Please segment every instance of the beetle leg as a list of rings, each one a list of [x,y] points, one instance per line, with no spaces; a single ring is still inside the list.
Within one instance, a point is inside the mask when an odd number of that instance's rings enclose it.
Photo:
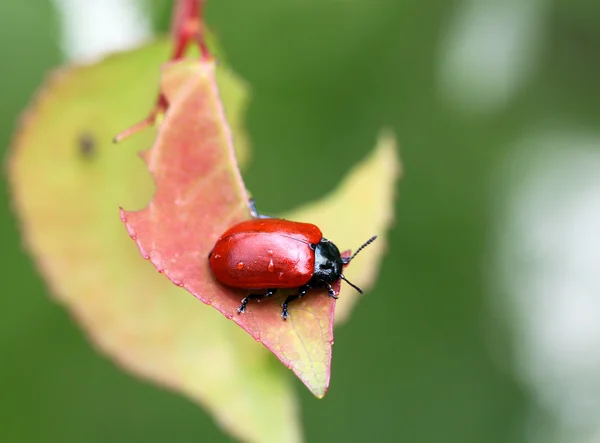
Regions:
[[[252,218],[259,218],[259,214],[256,208],[255,202],[253,198],[250,198],[248,202],[248,206],[250,210]]]
[[[270,289],[264,294],[250,294],[243,298],[240,306],[238,309],[238,313],[242,313],[246,311],[246,306],[249,300],[260,300],[260,299],[269,297],[273,295],[277,292],[277,289]]]
[[[254,218],[263,219],[272,218],[272,217],[261,214],[257,211],[254,199],[250,198],[248,202],[248,206],[250,210],[251,216]]]
[[[330,284],[325,284],[326,287],[328,291],[329,296],[335,299],[336,299],[340,298],[335,294],[335,292]]]
[[[290,295],[287,297],[282,305],[282,311],[281,316],[282,316],[285,321],[289,315],[288,310],[288,306],[291,302],[301,298],[302,297],[311,289],[311,287],[307,285],[305,285],[299,289],[299,293],[298,294]]]

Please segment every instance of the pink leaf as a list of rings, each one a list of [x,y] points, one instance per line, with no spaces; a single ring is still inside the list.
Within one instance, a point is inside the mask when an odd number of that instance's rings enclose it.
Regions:
[[[136,240],[142,255],[148,259],[176,285],[183,287],[204,303],[211,305],[240,326],[269,349],[306,384],[317,397],[324,396],[329,385],[335,302],[324,290],[312,292],[302,299],[290,305],[290,318],[284,322],[281,317],[280,298],[249,303],[245,314],[238,314],[237,309],[246,293],[223,286],[214,279],[208,264],[208,255],[218,237],[231,226],[250,217],[248,202],[249,197],[240,175],[233,150],[231,134],[226,122],[215,80],[215,62],[209,59],[176,61],[164,66],[161,90],[169,105],[154,146],[142,155],[155,181],[156,189],[153,199],[145,209],[137,212],[122,211],[121,216],[132,238]],[[333,288],[339,293],[339,282]]]

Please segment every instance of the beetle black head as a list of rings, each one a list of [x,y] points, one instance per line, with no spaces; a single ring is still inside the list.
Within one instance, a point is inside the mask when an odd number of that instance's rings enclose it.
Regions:
[[[315,246],[315,263],[313,276],[312,278],[316,284],[325,284],[330,283],[339,279],[342,273],[343,263],[339,250],[335,244],[324,238]]]
[[[328,240],[324,238],[315,246],[315,264],[314,273],[312,279],[313,284],[319,284],[321,285],[328,284],[341,278],[361,294],[364,292],[361,289],[346,279],[342,272],[343,266],[347,264],[363,249],[374,241],[378,237],[374,236],[358,248],[350,258],[342,258],[337,246]]]

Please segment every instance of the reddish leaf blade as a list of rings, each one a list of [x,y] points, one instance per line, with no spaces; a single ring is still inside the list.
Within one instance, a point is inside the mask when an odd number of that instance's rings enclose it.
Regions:
[[[316,291],[291,305],[289,320],[283,321],[281,317],[280,297],[249,304],[245,314],[236,314],[244,292],[224,287],[214,280],[208,264],[208,255],[219,235],[235,223],[250,218],[247,202],[249,198],[240,175],[233,150],[231,135],[225,119],[214,77],[215,63],[210,60],[185,60],[165,65],[161,89],[169,104],[169,108],[161,125],[155,145],[142,155],[155,181],[156,189],[153,199],[145,209],[137,212],[122,211],[121,216],[132,238],[136,240],[143,256],[148,259],[176,285],[183,287],[203,302],[209,304],[234,321],[269,349],[306,384],[317,397],[324,396],[329,384],[335,301],[324,291]]]

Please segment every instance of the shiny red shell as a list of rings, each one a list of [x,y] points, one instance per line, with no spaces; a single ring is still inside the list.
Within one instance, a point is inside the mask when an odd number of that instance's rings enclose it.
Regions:
[[[315,258],[314,246],[323,238],[319,228],[312,224],[288,221],[283,219],[267,218],[265,219],[255,219],[239,223],[228,230],[218,239],[209,257],[209,264],[217,280],[228,286],[245,289],[295,288],[305,285],[312,277],[314,272]]]

